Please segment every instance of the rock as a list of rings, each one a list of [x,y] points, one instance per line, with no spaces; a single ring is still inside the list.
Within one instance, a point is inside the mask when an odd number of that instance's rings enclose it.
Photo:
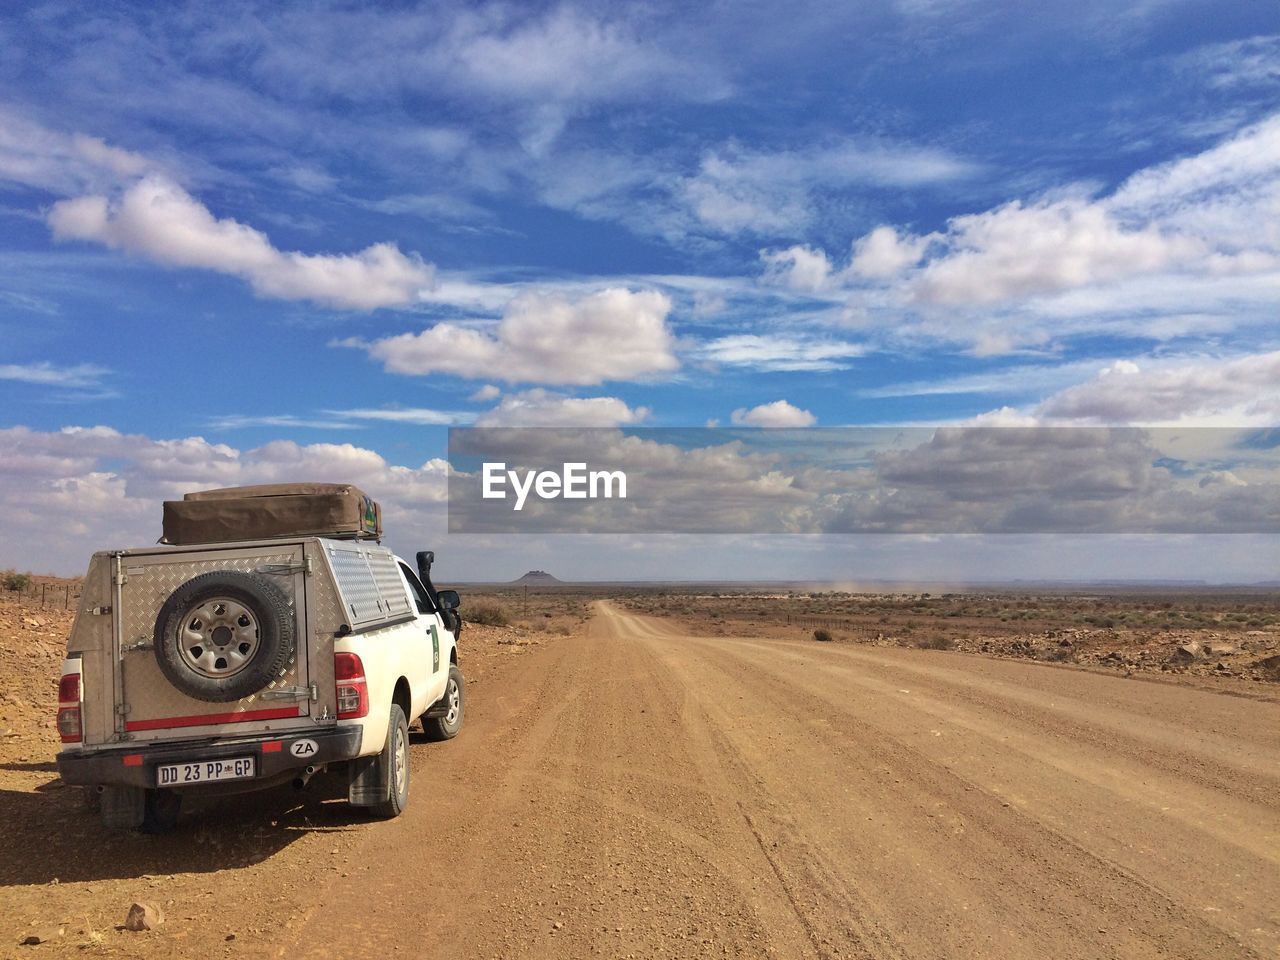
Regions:
[[[1215,641],[1206,645],[1206,650],[1211,654],[1220,656],[1233,654],[1237,652],[1237,648],[1234,645],[1220,641]]]
[[[1202,652],[1202,647],[1198,642],[1193,641],[1179,645],[1173,652],[1172,659],[1185,662],[1195,661],[1201,658]]]
[[[63,935],[64,931],[62,927],[53,927],[55,928],[44,929],[26,936],[21,940],[19,945],[26,946],[34,946],[46,943]]]
[[[1259,671],[1268,676],[1280,677],[1280,655],[1273,655],[1255,661],[1251,664],[1252,668]]]
[[[134,902],[130,908],[124,923],[125,930],[137,932],[153,930],[165,921],[158,905],[147,902]]]

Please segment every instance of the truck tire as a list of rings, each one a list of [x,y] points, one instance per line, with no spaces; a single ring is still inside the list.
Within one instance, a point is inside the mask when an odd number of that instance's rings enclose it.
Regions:
[[[197,575],[174,591],[163,605],[155,623],[154,646],[158,666],[170,683],[184,694],[206,702],[232,702],[251,695],[284,674],[296,653],[295,621],[288,596],[264,575],[225,570]]]
[[[465,704],[465,692],[464,679],[459,667],[455,664],[450,666],[449,674],[444,695],[422,718],[423,730],[429,740],[436,741],[444,741],[456,737],[462,727]]]
[[[125,832],[137,830],[143,826],[146,804],[146,791],[141,787],[121,785],[104,785],[99,796],[99,810],[104,827],[110,832]]]
[[[408,750],[409,744],[408,722],[398,703],[391,706],[386,745],[377,761],[380,781],[387,784],[386,798],[368,808],[373,816],[383,819],[391,819],[401,814],[407,805],[409,796],[410,767]]]
[[[172,831],[177,825],[182,803],[182,794],[177,791],[161,788],[146,790],[143,819],[141,825],[141,832],[148,834],[163,834]]]

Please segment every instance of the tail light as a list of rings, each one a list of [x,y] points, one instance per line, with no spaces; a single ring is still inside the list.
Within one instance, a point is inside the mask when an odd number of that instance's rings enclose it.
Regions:
[[[346,652],[338,652],[334,657],[337,709],[338,719],[351,719],[365,717],[369,711],[369,703],[368,690],[362,662],[357,654]]]
[[[57,729],[63,743],[76,743],[82,741],[81,701],[81,675],[77,673],[67,673],[60,678],[57,717]]]

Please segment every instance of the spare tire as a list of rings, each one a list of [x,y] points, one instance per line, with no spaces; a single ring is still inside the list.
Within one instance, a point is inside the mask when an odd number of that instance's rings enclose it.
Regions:
[[[261,575],[229,570],[208,572],[192,578],[174,591],[162,606],[155,625],[155,655],[161,671],[179,691],[206,702],[233,702],[254,693],[284,674],[296,653],[296,638],[293,614],[288,596],[273,581]]]

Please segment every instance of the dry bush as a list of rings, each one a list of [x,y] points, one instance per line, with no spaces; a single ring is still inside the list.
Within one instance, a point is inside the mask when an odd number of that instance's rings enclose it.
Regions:
[[[31,585],[31,574],[19,572],[11,569],[8,570],[0,571],[0,586],[9,591],[16,592],[25,590]]]
[[[465,619],[471,623],[489,626],[504,627],[510,624],[509,615],[503,607],[495,603],[481,602],[469,606],[465,611]]]
[[[833,640],[833,636],[829,630],[822,628],[818,628],[813,631],[813,639],[816,641],[825,642],[829,642]]]

